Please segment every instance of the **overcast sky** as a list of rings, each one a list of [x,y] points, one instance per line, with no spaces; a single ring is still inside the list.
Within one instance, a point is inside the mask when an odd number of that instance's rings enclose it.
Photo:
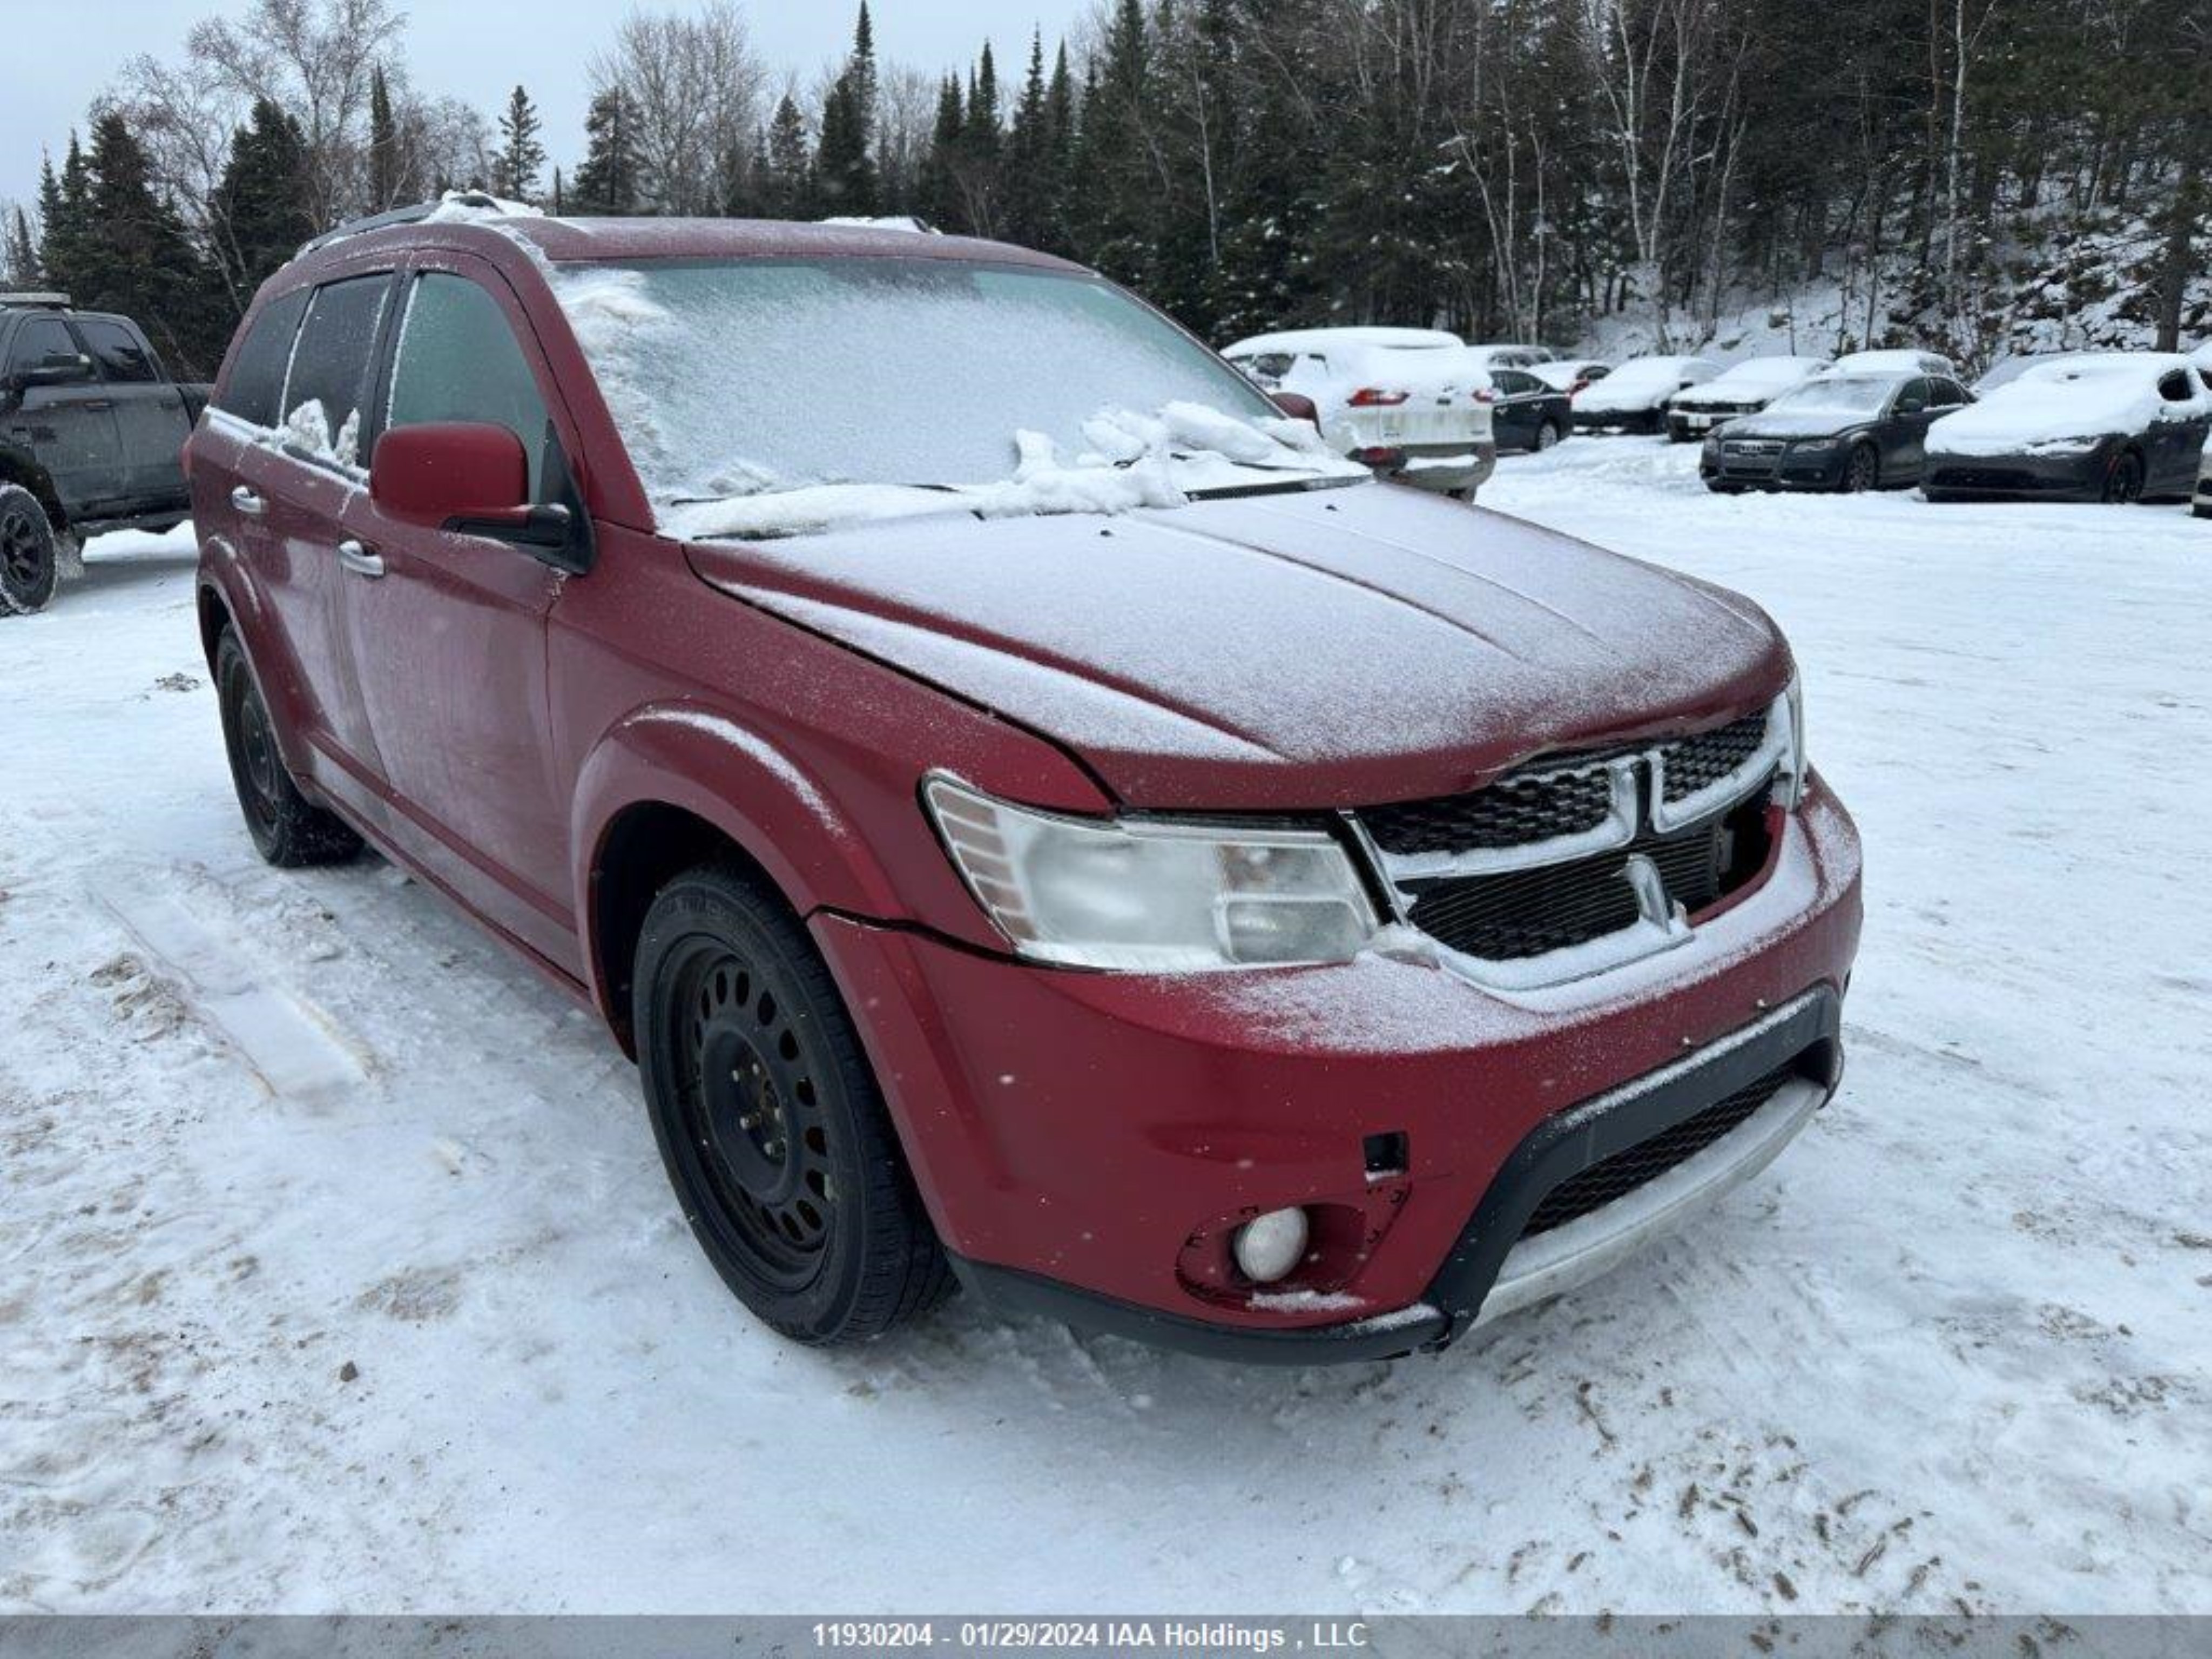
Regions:
[[[70,4],[4,0],[6,47],[0,58],[0,199],[33,202],[42,145],[60,155],[72,124],[83,129],[88,105],[137,52],[177,56],[190,23],[210,14],[241,15],[248,0],[78,0]],[[410,78],[423,93],[461,96],[490,117],[518,81],[528,88],[545,118],[547,147],[555,162],[571,169],[583,149],[582,125],[588,94],[582,65],[604,45],[626,6],[597,0],[413,0],[404,47]],[[870,0],[879,58],[936,70],[968,64],[984,38],[990,38],[1005,82],[1019,73],[1031,27],[1042,25],[1049,55],[1057,37],[1090,11],[1090,0]],[[796,70],[803,86],[848,46],[858,0],[751,0],[743,6],[757,48],[776,74]],[[657,0],[653,9],[690,9],[684,0]]]

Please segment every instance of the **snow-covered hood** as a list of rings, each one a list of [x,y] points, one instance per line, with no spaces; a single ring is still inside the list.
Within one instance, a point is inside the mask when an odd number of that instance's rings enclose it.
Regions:
[[[1453,793],[1543,750],[1684,728],[1764,704],[1787,684],[1789,653],[1771,621],[1747,600],[1513,520],[1394,486],[1363,486],[1206,502],[1163,511],[988,520],[951,512],[765,544],[696,543],[687,549],[695,570],[711,586],[1005,716],[1077,752],[1126,803],[1164,808],[1328,806]]]

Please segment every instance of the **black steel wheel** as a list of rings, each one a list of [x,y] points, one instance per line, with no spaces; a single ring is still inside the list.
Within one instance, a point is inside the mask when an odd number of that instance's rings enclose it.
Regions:
[[[1841,489],[1846,493],[1863,493],[1878,489],[1880,479],[1880,460],[1878,453],[1871,444],[1863,442],[1854,446],[1846,458]]]
[[[18,485],[0,485],[0,615],[27,614],[41,610],[52,599],[58,575],[57,537],[41,504],[30,491]]]
[[[216,670],[219,710],[234,787],[251,836],[263,858],[274,866],[294,867],[345,862],[357,855],[362,844],[356,832],[330,812],[310,803],[301,793],[283,761],[276,729],[235,632],[226,628],[218,644]]]
[[[2145,469],[2142,456],[2130,449],[2117,457],[2106,476],[2102,494],[2103,502],[2113,504],[2131,504],[2142,500],[2145,483]]]
[[[823,962],[788,907],[755,877],[710,866],[681,876],[656,898],[641,932],[633,982],[633,1013],[643,1085],[663,1162],[696,1238],[731,1290],[765,1322],[797,1340],[826,1346],[876,1338],[939,1300],[950,1286],[949,1269],[913,1182],[854,1028]]]

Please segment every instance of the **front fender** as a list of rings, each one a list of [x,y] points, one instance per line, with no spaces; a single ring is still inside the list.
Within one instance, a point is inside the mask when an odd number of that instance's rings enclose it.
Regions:
[[[762,867],[800,915],[827,906],[877,918],[899,916],[903,908],[888,872],[859,826],[799,762],[753,731],[700,703],[680,702],[647,706],[623,718],[599,740],[580,767],[572,809],[571,844],[585,853],[575,876],[579,915],[592,915],[591,886],[612,826],[626,810],[646,805],[675,806],[715,827]]]

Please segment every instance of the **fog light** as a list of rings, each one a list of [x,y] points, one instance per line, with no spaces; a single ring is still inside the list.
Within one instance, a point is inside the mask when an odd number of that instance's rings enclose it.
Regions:
[[[1233,1242],[1233,1254],[1238,1267],[1255,1283],[1266,1284],[1279,1280],[1298,1265],[1304,1256],[1309,1237],[1309,1223],[1303,1208],[1286,1208],[1262,1214],[1238,1229]]]

